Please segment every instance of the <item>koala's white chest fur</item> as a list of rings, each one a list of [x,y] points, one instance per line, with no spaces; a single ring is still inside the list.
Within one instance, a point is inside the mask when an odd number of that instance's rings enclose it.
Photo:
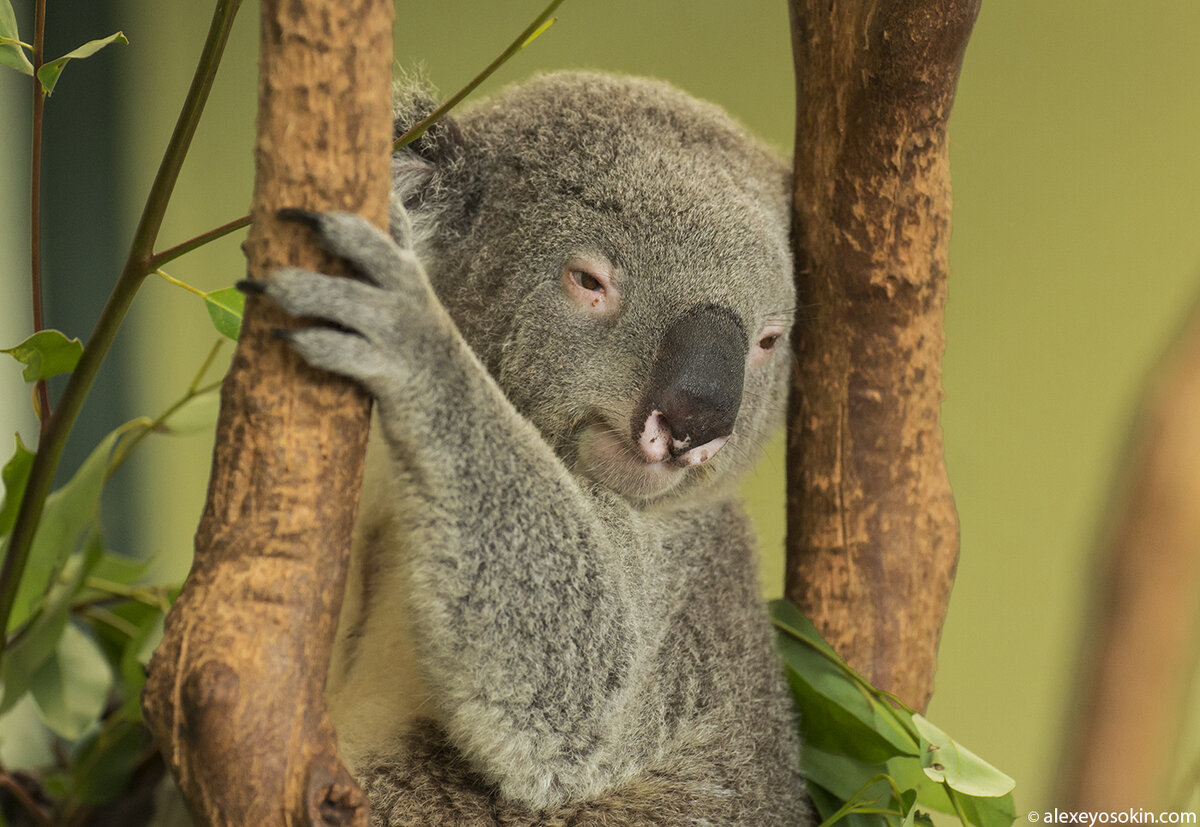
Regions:
[[[352,770],[366,755],[386,753],[398,742],[414,716],[435,717],[429,693],[423,682],[404,613],[404,596],[408,591],[401,550],[402,529],[390,504],[395,502],[395,483],[388,472],[386,454],[380,440],[373,439],[368,450],[366,474],[345,594],[332,656],[327,688],[327,697],[342,756]]]

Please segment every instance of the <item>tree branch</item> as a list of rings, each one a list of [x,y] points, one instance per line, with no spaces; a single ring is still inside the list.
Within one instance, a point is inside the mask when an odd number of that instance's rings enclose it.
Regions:
[[[931,694],[936,651],[957,558],[957,520],[943,462],[939,420],[941,363],[950,207],[946,128],[965,46],[979,6],[978,0],[877,0],[830,4],[813,0],[792,0],[793,44],[797,78],[797,112],[794,237],[800,302],[815,312],[797,324],[797,359],[788,438],[788,558],[786,591],[849,663],[915,708],[923,709]]]
[[[367,824],[367,800],[340,761],[324,701],[325,682],[347,566],[369,420],[368,398],[350,382],[307,368],[271,330],[298,324],[256,297],[250,297],[231,369],[225,380],[207,503],[197,532],[195,562],[184,589],[166,621],[163,642],[152,660],[143,701],[147,720],[199,824]],[[276,219],[280,207],[355,211],[386,228],[390,186],[392,5],[390,0],[263,0],[262,9],[258,131],[252,229],[246,244],[249,277],[263,280],[280,267],[291,264],[330,273],[341,267],[318,252],[305,229]]]
[[[1200,309],[1197,305],[1183,335],[1169,353],[1144,404],[1139,432],[1113,513],[1115,517],[1106,540],[1107,562],[1089,624],[1086,656],[1077,694],[1082,701],[1064,759],[1063,788],[1057,800],[1075,810],[1105,811],[1172,806],[1167,790],[1172,768],[1186,765],[1187,756],[1171,757],[1186,704],[1188,680],[1196,668],[1195,628],[1200,618],[1200,382]]]

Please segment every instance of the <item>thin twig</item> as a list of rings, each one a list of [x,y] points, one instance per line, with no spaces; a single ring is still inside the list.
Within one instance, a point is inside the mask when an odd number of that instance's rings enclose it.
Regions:
[[[6,629],[37,526],[68,436],[92,384],[137,291],[150,271],[152,251],[173,189],[205,104],[241,0],[218,0],[205,44],[183,106],[148,196],[123,269],[104,307],[94,330],[49,422],[32,465],[26,489],[9,541],[9,548],[0,571],[0,630]],[[3,655],[5,643],[4,635],[0,633],[0,659]]]
[[[29,794],[16,778],[7,772],[0,769],[0,786],[8,790],[41,827],[53,827],[52,820]]]
[[[127,441],[120,442],[115,450],[114,455],[106,472],[105,481],[111,479],[132,453],[135,448],[150,434],[156,432],[165,424],[166,420],[194,398],[215,390],[221,386],[221,379],[201,388],[190,387],[185,395],[174,403],[154,420],[149,420],[143,423],[137,434]]]
[[[32,46],[32,61],[34,72],[32,79],[33,108],[32,113],[31,182],[30,215],[32,309],[34,333],[44,329],[40,243],[42,142],[45,96],[37,73],[43,64],[46,0],[37,0],[35,7],[34,38]],[[39,424],[39,441],[44,440],[51,416],[51,410],[47,386],[45,380],[38,380],[36,388]]]
[[[149,263],[150,269],[156,269],[173,260],[204,245],[250,225],[252,220],[250,215],[245,215],[197,236],[191,239],[152,256]]]
[[[412,127],[408,131],[393,142],[392,151],[395,152],[423,135],[428,129],[433,124],[459,103],[510,58],[553,22],[550,17],[563,0],[553,0],[542,12],[499,56],[471,81],[424,119]]]

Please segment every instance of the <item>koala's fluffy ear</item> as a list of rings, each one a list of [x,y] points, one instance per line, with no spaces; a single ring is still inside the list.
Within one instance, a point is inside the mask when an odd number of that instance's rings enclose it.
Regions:
[[[421,136],[394,154],[392,163],[393,185],[392,234],[402,241],[410,233],[414,241],[423,241],[436,233],[465,231],[473,212],[471,205],[477,203],[476,182],[470,173],[466,137],[452,116],[447,115],[438,120]],[[399,82],[394,90],[394,137],[398,138],[434,111],[439,103],[436,94],[428,83],[418,79],[407,79]],[[412,228],[402,217],[406,210]]]

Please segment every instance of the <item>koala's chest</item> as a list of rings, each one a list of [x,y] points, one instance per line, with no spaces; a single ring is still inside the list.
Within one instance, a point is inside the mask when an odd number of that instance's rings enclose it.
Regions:
[[[423,681],[402,604],[407,588],[403,567],[394,564],[394,537],[388,537],[382,526],[360,519],[327,684],[327,697],[341,752],[352,769],[359,758],[389,751],[388,746],[398,741],[416,716],[434,717],[429,693]]]

